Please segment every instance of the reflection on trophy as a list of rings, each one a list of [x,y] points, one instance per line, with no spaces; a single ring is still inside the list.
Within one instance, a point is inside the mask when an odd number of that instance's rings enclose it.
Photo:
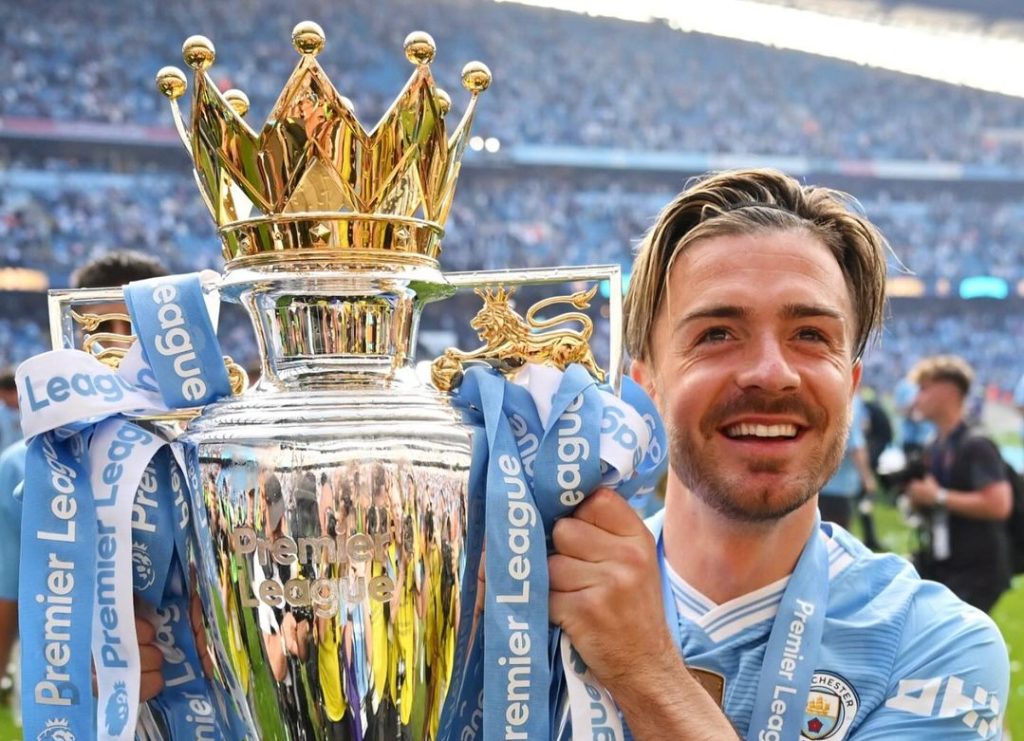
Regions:
[[[417,382],[411,364],[421,306],[454,291],[439,270],[440,244],[478,94],[490,85],[490,71],[481,63],[466,64],[461,81],[473,98],[453,134],[445,132],[450,99],[433,81],[429,68],[436,49],[426,33],[410,34],[404,53],[416,69],[376,129],[367,133],[356,119],[350,102],[334,89],[316,59],[326,40],[320,27],[307,21],[296,26],[292,39],[301,59],[260,132],[246,124],[247,98],[239,91],[219,92],[206,74],[215,57],[213,43],[197,35],[184,42],[184,59],[196,71],[190,119],[184,120],[176,104],[187,88],[183,72],[167,67],[158,74],[158,88],[170,99],[179,133],[193,158],[201,193],[218,225],[227,261],[222,292],[247,307],[254,323],[262,357],[262,379],[250,392],[206,407],[183,438],[189,448],[198,554],[192,576],[202,601],[213,674],[252,736],[269,739],[434,739],[452,671],[466,533],[466,484],[471,455],[471,437],[441,393]]]

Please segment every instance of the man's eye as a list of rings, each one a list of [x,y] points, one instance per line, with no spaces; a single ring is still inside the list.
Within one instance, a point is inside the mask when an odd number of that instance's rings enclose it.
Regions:
[[[726,328],[720,327],[716,327],[707,330],[700,336],[699,341],[703,343],[711,342],[712,343],[726,341],[730,336],[729,332]]]
[[[817,329],[813,328],[804,328],[798,331],[798,339],[806,341],[817,342],[826,342],[829,340],[824,333]]]

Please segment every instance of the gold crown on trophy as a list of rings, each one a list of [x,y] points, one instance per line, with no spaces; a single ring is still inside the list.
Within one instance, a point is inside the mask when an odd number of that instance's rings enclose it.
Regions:
[[[473,96],[452,136],[446,136],[445,117],[451,106],[450,96],[435,85],[429,66],[437,51],[433,38],[425,32],[410,33],[404,41],[405,56],[416,66],[411,78],[375,128],[368,133],[357,120],[351,102],[337,91],[316,59],[326,42],[320,25],[307,20],[295,26],[291,41],[301,57],[259,134],[244,119],[250,103],[241,90],[220,91],[207,74],[216,56],[210,39],[193,35],[183,43],[183,59],[196,73],[190,124],[186,126],[177,102],[188,87],[184,71],[165,66],[157,75],[158,90],[170,100],[176,128],[194,161],[196,180],[220,232],[227,268],[300,263],[325,269],[341,264],[350,268],[404,265],[435,267],[479,93],[488,88],[492,74],[482,62],[470,62],[462,69],[462,84]]]

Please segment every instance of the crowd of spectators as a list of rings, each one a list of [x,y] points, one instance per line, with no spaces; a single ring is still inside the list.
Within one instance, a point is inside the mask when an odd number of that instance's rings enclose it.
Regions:
[[[1024,336],[1024,312],[1003,310],[995,303],[982,308],[968,309],[963,302],[944,302],[940,303],[906,300],[892,306],[882,336],[865,354],[864,383],[883,393],[891,393],[901,378],[923,357],[952,353],[963,356],[976,370],[979,389],[995,388],[1004,394],[1012,390],[1024,370],[1024,362],[1020,350],[1020,338]]]
[[[158,67],[179,61],[181,40],[198,31],[214,38],[219,56],[211,74],[221,88],[241,87],[253,102],[250,120],[257,127],[269,111],[297,57],[287,48],[290,28],[305,17],[322,23],[329,40],[320,60],[343,93],[353,98],[363,123],[377,120],[411,71],[400,49],[409,30],[428,29],[439,42],[434,75],[451,93],[458,116],[468,95],[456,83],[462,62],[481,58],[494,70],[495,82],[478,111],[476,131],[511,143],[834,158],[943,160],[981,164],[1024,164],[1024,101],[791,52],[671,29],[663,24],[634,24],[514,5],[457,0],[348,0],[296,0],[285,15],[271,0],[226,0],[220,3],[111,0],[86,7],[68,0],[43,4],[0,4],[0,67],[7,73],[0,94],[0,117],[124,125],[170,125],[170,116],[152,81]],[[54,286],[67,285],[71,270],[100,251],[129,247],[152,253],[177,272],[221,265],[215,232],[184,165],[174,174],[134,162],[118,175],[15,153],[15,161],[0,164],[0,265],[41,269]],[[466,168],[448,227],[442,264],[449,270],[612,262],[628,266],[633,245],[681,183],[650,177]],[[905,192],[877,181],[858,194],[866,214],[881,226],[893,246],[891,274],[912,273],[928,287],[978,274],[1004,278],[1014,291],[1024,277],[1024,204],[1012,194],[973,193],[964,183]],[[1017,376],[1015,339],[1024,329],[1024,318],[998,311],[953,318],[924,302],[894,315],[881,344],[867,358],[868,379],[884,389],[921,354],[959,350],[976,363],[987,381],[1006,389]],[[0,364],[14,362],[47,346],[41,313],[25,321],[0,318]],[[246,345],[244,322],[228,327],[229,342]]]
[[[113,248],[131,247],[154,254],[177,273],[222,265],[213,225],[189,178],[179,174],[143,172],[132,175],[82,174],[63,177],[51,170],[8,170],[0,179],[0,264],[44,270],[53,286],[67,285],[71,270],[94,255]],[[587,174],[518,175],[474,169],[466,172],[447,228],[442,261],[448,271],[618,262],[628,269],[632,248],[672,193],[669,184],[628,178],[618,181]],[[1024,279],[1024,206],[1011,197],[993,200],[936,187],[910,195],[883,191],[877,185],[861,199],[861,206],[892,242],[891,275],[912,272],[928,285],[980,273],[1002,277],[1013,286]],[[948,314],[948,303],[924,300],[899,303],[880,343],[866,358],[866,380],[882,389],[889,388],[917,358],[945,350],[961,352],[980,369],[984,383],[1010,389],[1020,371],[1018,339],[1024,335],[1024,317],[1002,311]],[[0,366],[46,348],[43,304],[31,320],[0,322]],[[226,342],[236,346],[244,361],[249,334],[245,322],[237,319],[226,328]],[[440,322],[467,347],[475,343],[465,322]]]
[[[422,27],[439,41],[434,75],[453,95],[457,114],[468,96],[458,88],[459,68],[468,59],[480,58],[491,66],[496,80],[479,111],[477,130],[511,144],[557,144],[710,153],[756,153],[830,158],[939,160],[986,164],[1024,163],[1024,141],[1012,133],[1024,127],[1024,101],[784,50],[675,30],[662,23],[629,23],[522,6],[459,0],[350,0],[344,3],[310,0],[289,3],[287,13],[273,0],[227,0],[217,3],[120,0],[86,5],[69,0],[44,3],[0,4],[0,69],[5,69],[5,83],[0,90],[0,116],[170,126],[170,115],[152,83],[156,70],[168,63],[180,64],[180,42],[197,31],[213,37],[219,55],[211,74],[222,88],[241,87],[253,102],[250,119],[259,127],[281,89],[297,56],[287,48],[291,26],[307,17],[321,22],[329,39],[321,60],[336,85],[353,100],[364,125],[371,125],[393,99],[411,70],[400,49],[404,33]]]
[[[197,193],[195,183],[186,174],[87,175],[80,172],[66,178],[55,173],[10,170],[0,176],[0,264],[45,270],[54,285],[65,285],[70,272],[96,252],[128,247],[154,253],[176,272],[220,266],[221,259],[212,222]],[[466,171],[449,220],[442,259],[446,270],[463,270],[610,262],[628,265],[633,245],[680,184],[575,173],[510,174],[485,170]],[[962,278],[984,275],[1005,279],[1013,291],[1024,278],[1024,203],[1010,195],[994,198],[936,187],[913,195],[887,190],[876,184],[860,198],[862,208],[882,229],[892,245],[891,275],[913,274],[931,290],[944,279],[954,287]]]

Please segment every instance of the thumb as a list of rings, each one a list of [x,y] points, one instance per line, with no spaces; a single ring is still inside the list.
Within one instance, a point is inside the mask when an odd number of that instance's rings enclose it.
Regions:
[[[575,510],[573,517],[591,524],[610,533],[623,536],[635,535],[648,532],[642,520],[629,504],[626,499],[612,489],[600,488],[586,498]]]

